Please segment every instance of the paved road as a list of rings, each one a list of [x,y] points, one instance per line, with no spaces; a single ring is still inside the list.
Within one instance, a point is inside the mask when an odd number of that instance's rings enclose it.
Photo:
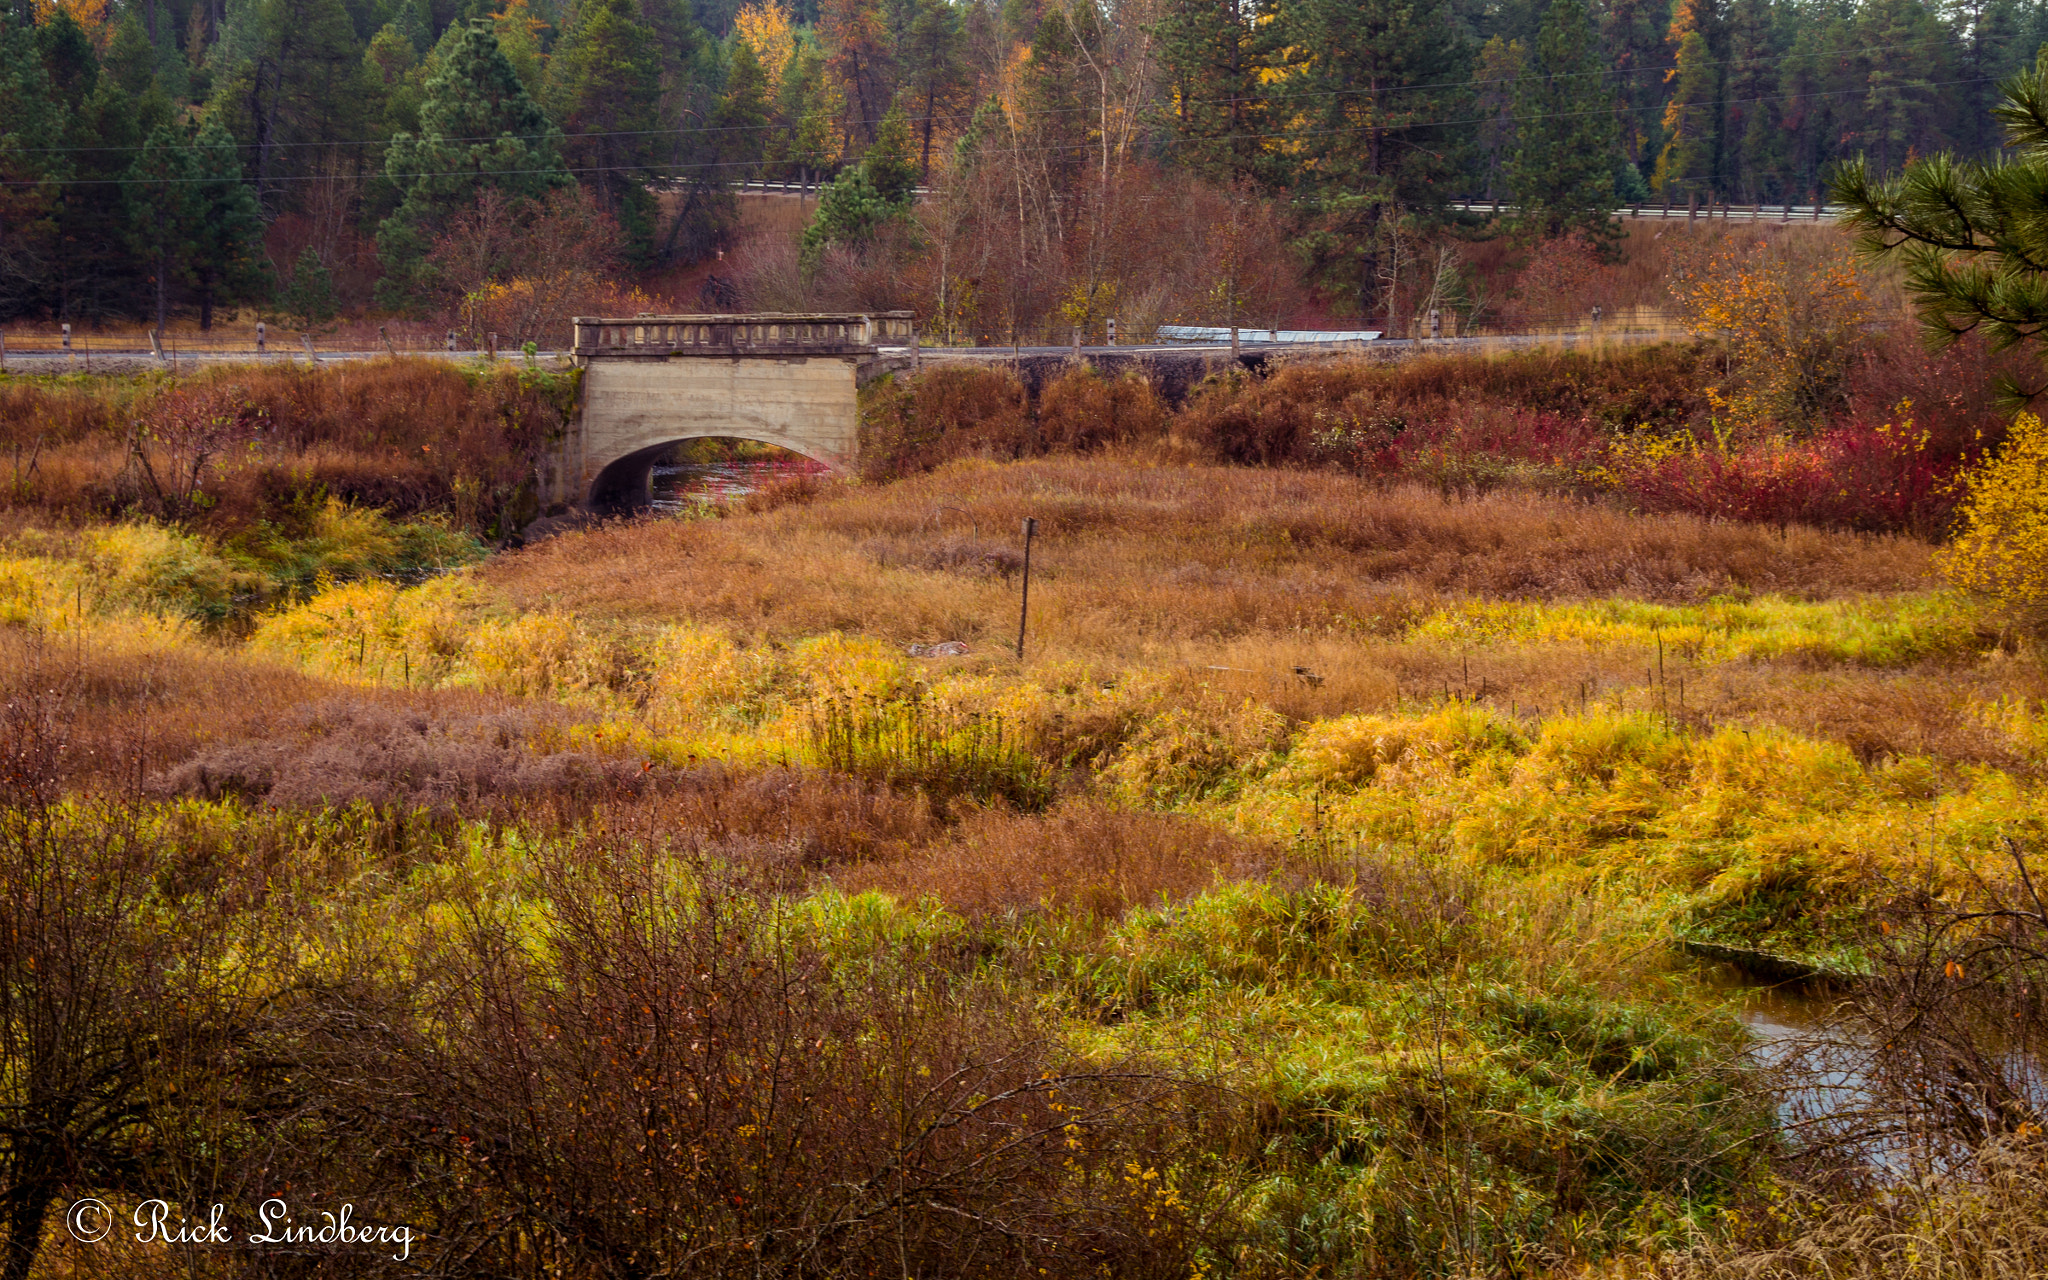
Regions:
[[[1355,353],[1398,357],[1460,351],[1480,351],[1617,342],[1668,341],[1669,333],[1589,330],[1576,333],[1535,335],[1496,335],[1428,340],[1388,339],[1326,343],[1271,343],[1244,338],[1239,345],[1240,355]],[[303,350],[279,349],[260,357],[249,351],[174,351],[171,360],[160,360],[146,347],[97,347],[75,349],[69,357],[46,349],[31,350],[9,349],[0,361],[0,371],[41,373],[84,372],[137,372],[149,369],[235,363],[308,364],[309,358]],[[921,358],[936,362],[957,359],[990,362],[1015,357],[1043,360],[1073,356],[1072,346],[1000,346],[982,347],[923,347]],[[1228,344],[1090,345],[1079,349],[1084,357],[1112,356],[1127,358],[1155,355],[1228,355]],[[320,350],[309,361],[316,364],[385,358],[383,350],[332,351]],[[398,353],[405,357],[469,362],[490,359],[483,352],[422,350]],[[554,366],[569,360],[572,352],[542,350],[535,359]],[[505,350],[496,358],[500,365],[516,365],[525,359],[523,353]],[[909,347],[883,347],[878,350],[885,357],[908,357]]]

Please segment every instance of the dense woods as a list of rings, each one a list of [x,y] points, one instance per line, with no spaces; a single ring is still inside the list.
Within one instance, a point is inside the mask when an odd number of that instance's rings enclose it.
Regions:
[[[1599,243],[1616,202],[1812,202],[1838,163],[1861,156],[1880,175],[1933,152],[1994,153],[1997,84],[2031,65],[2048,29],[2048,7],[2023,1],[1809,0],[1415,0],[1127,0],[1103,5],[1034,0],[503,0],[13,0],[0,25],[0,319],[212,324],[220,311],[251,307],[306,328],[356,313],[469,315],[474,323],[619,300],[627,278],[659,293],[682,266],[738,253],[703,299],[714,305],[911,305],[944,337],[1191,319],[1264,323],[1304,307],[1401,323],[1417,306],[1482,310],[1464,245],[1505,232],[1533,241],[1579,229]],[[800,243],[739,244],[734,186],[759,179],[817,186]],[[1485,220],[1450,208],[1463,199],[1512,201],[1520,212]]]

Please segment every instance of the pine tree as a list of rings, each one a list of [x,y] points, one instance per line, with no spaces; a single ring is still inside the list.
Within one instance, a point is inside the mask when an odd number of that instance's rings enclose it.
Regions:
[[[1864,0],[1855,21],[1854,42],[1861,53],[1860,118],[1857,122],[1860,148],[1883,169],[1902,167],[1910,154],[1934,151],[1949,143],[1942,112],[1937,109],[1938,85],[1956,78],[1947,68],[1948,40],[1939,16],[1920,0]]]
[[[562,151],[569,166],[598,197],[605,209],[622,222],[631,193],[643,191],[653,156],[661,90],[659,57],[651,29],[637,20],[630,0],[584,0],[575,22],[548,63],[548,102],[552,116],[570,136]]]
[[[1408,263],[1404,256],[1412,221],[1436,217],[1452,195],[1453,180],[1464,168],[1471,115],[1469,80],[1474,52],[1441,0],[1283,0],[1276,14],[1277,38],[1289,52],[1291,74],[1280,91],[1293,101],[1292,140],[1301,194],[1317,226],[1301,243],[1314,277],[1364,315],[1381,308],[1392,326]]]
[[[533,198],[572,183],[561,161],[562,134],[534,102],[503,55],[488,22],[472,22],[459,29],[427,84],[419,135],[402,133],[393,138],[387,157],[386,172],[402,196],[398,207],[379,229],[379,250],[390,273],[379,287],[387,305],[406,306],[416,303],[426,282],[422,271],[426,250],[451,215],[472,206],[481,190],[491,186],[516,197]]]
[[[1734,0],[1728,14],[1729,63],[1724,77],[1726,109],[1723,125],[1723,186],[1753,201],[1781,195],[1784,190],[1782,132],[1778,122],[1776,86],[1784,52],[1779,36],[1778,16],[1771,0]]]
[[[864,166],[856,165],[844,170],[821,190],[817,209],[801,238],[800,259],[806,274],[815,271],[826,248],[831,245],[858,246],[867,242],[880,227],[900,214],[902,206],[885,199],[875,188]]]
[[[2037,357],[2048,357],[2048,268],[2048,227],[2040,220],[2041,192],[2048,189],[2048,49],[2032,71],[2001,86],[2005,101],[1996,111],[2009,154],[1989,159],[1960,159],[1942,152],[1914,162],[1892,177],[1869,159],[1859,157],[1841,167],[1833,185],[1833,197],[1849,208],[1844,223],[1857,234],[1866,255],[1898,265],[1929,340],[1939,347],[1980,332],[1994,351],[2032,346]],[[2040,395],[2040,384],[2027,388],[2002,378],[2003,391],[2015,403]]]
[[[428,0],[403,0],[391,25],[411,44],[416,57],[424,57],[435,45],[435,37]]]
[[[1613,235],[1614,167],[1619,153],[1606,79],[1595,32],[1582,0],[1553,0],[1541,24],[1514,99],[1520,137],[1507,178],[1521,206],[1523,221],[1544,236],[1554,236],[1573,226],[1602,241]]]
[[[935,127],[942,112],[965,105],[971,80],[964,58],[964,37],[959,12],[949,0],[915,0],[914,12],[905,35],[898,44],[896,58],[917,113],[916,127],[920,137],[919,170],[921,179],[928,180]]]
[[[167,323],[170,279],[174,273],[183,274],[194,249],[194,237],[200,232],[195,204],[194,170],[185,138],[168,123],[153,129],[124,177],[129,243],[147,264],[153,288],[154,327],[160,334]]]
[[[0,319],[36,307],[48,283],[56,232],[53,215],[61,195],[60,181],[66,174],[65,153],[50,149],[64,140],[64,108],[54,95],[34,30],[0,19]]]
[[[1483,171],[1484,197],[1490,201],[1497,199],[1504,186],[1506,170],[1512,166],[1519,143],[1515,107],[1516,88],[1527,64],[1524,44],[1494,34],[1481,49],[1475,73],[1478,83],[1476,105],[1479,118],[1477,141]]]
[[[862,166],[873,189],[885,203],[898,208],[908,208],[913,199],[920,171],[909,155],[913,142],[908,122],[899,102],[891,105],[878,127],[876,139],[863,157]]]
[[[279,295],[279,305],[284,314],[301,330],[312,330],[333,320],[339,310],[331,274],[311,244],[303,248],[295,261],[290,282]]]
[[[195,225],[188,271],[200,301],[202,330],[210,329],[215,305],[249,302],[266,296],[272,284],[263,246],[263,223],[255,192],[246,181],[235,138],[218,122],[210,120],[200,130],[190,151],[190,169],[194,182],[191,199]]]
[[[1705,34],[1693,29],[1681,34],[1672,78],[1673,92],[1662,119],[1666,142],[1657,162],[1654,187],[1667,198],[1711,197],[1713,180],[1718,164],[1720,115],[1719,66],[1714,60]]]
[[[769,113],[766,72],[750,44],[736,35],[730,42],[730,68],[712,125],[717,135],[721,180],[732,181],[750,177],[764,157],[768,142]]]
[[[1635,185],[1640,185],[1642,172],[1653,163],[1663,144],[1661,119],[1669,55],[1664,47],[1669,6],[1660,6],[1657,0],[1609,0],[1600,7],[1601,34],[1612,72],[1619,140],[1628,161],[1639,170]]]
[[[1261,81],[1276,53],[1262,33],[1259,9],[1229,0],[1169,0],[1153,32],[1159,41],[1161,60],[1168,72],[1169,100],[1163,105],[1170,113],[1174,161],[1186,168],[1219,179],[1247,176],[1270,177],[1272,168],[1264,137],[1269,127],[1269,106]]]

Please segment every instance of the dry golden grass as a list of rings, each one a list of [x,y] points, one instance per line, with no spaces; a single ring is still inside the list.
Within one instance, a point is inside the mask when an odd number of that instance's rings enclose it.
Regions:
[[[842,628],[905,642],[949,637],[997,642],[1013,635],[1016,583],[999,574],[913,568],[943,541],[962,538],[1013,550],[1023,516],[1035,516],[1033,648],[1048,657],[1143,658],[1185,645],[1218,645],[1257,632],[1321,638],[1396,632],[1425,604],[1445,596],[1544,600],[1615,596],[1686,603],[1729,593],[1775,593],[1810,599],[1931,587],[1930,549],[1916,541],[1629,514],[1606,507],[1513,492],[1453,502],[1419,488],[1381,489],[1366,481],[1325,473],[1166,465],[1108,456],[956,465],[932,475],[880,488],[855,487],[817,503],[723,521],[639,521],[559,539],[495,562],[485,578],[516,605],[627,619],[718,619],[769,639]]]
[[[967,818],[942,839],[903,858],[847,868],[833,876],[836,884],[850,891],[881,890],[909,902],[930,895],[969,917],[1054,908],[1099,919],[1115,919],[1130,909],[1191,897],[1221,880],[1256,878],[1277,864],[1277,853],[1261,844],[1178,816],[1125,812],[1077,801],[1041,816],[992,810]]]
[[[2044,680],[1955,661],[1955,655],[1878,667],[1802,656],[1703,662],[1673,646],[1661,669],[1647,644],[1539,640],[1453,643],[1411,635],[1414,623],[1454,601],[1631,599],[1681,603],[1752,593],[1847,601],[1930,588],[1929,547],[1914,540],[1639,515],[1542,496],[1506,492],[1466,502],[1325,473],[1166,465],[1125,456],[994,464],[968,461],[892,486],[830,488],[813,502],[713,521],[645,520],[564,537],[495,561],[482,572],[487,589],[517,609],[557,611],[628,628],[683,620],[724,626],[751,643],[783,643],[834,629],[900,644],[964,639],[970,655],[929,661],[926,672],[1015,676],[1018,522],[1036,515],[1028,666],[1054,683],[1145,670],[1171,705],[1261,704],[1296,722],[1458,696],[1533,716],[1604,702],[1659,710],[1698,724],[1770,724],[1847,743],[1865,760],[1908,753],[2030,771],[2029,757],[1983,708],[2048,695]]]

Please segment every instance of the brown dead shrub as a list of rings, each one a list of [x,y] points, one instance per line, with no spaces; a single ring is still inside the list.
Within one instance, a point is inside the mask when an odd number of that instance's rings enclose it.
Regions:
[[[888,382],[864,394],[860,453],[862,473],[872,480],[926,471],[948,460],[965,456],[1018,457],[1035,450],[1036,440],[1025,390],[1012,372],[973,367],[937,369],[904,386]]]
[[[834,873],[834,882],[850,891],[881,890],[908,901],[932,896],[953,910],[975,917],[1050,909],[1109,921],[1131,909],[1190,897],[1222,879],[1257,877],[1273,865],[1275,853],[1262,844],[1174,815],[1129,812],[1073,801],[1042,816],[992,810],[966,819],[940,841],[899,860],[873,862]]]
[[[1134,374],[1106,380],[1089,369],[1076,369],[1059,376],[1040,392],[1036,405],[1041,447],[1052,451],[1086,452],[1112,445],[1130,445],[1164,436],[1168,421],[1167,409],[1148,382]]]
[[[735,891],[710,874],[682,883],[663,869],[672,851],[586,840],[545,857],[532,892],[549,905],[541,948],[509,945],[513,919],[486,911],[428,961],[449,996],[433,1009],[434,1035],[408,1032],[381,1047],[377,1088],[363,1091],[369,1143],[404,1153],[436,1241],[459,1248],[483,1274],[509,1274],[527,1241],[545,1239],[568,1274],[787,1275],[1178,1276],[1187,1274],[1199,1186],[1169,1198],[1131,1171],[1168,1169],[1183,1132],[1173,1107],[1189,1090],[1140,1064],[1074,1065],[1025,999],[965,976],[947,948],[916,940],[864,942],[855,955],[827,952],[781,904]]]

